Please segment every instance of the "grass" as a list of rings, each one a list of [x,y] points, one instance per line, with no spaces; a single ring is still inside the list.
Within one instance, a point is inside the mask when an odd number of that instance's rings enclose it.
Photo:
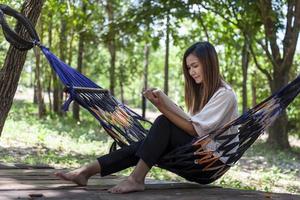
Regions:
[[[247,189],[260,190],[268,192],[277,192],[300,193],[300,159],[299,148],[292,148],[293,152],[286,151],[282,151],[274,149],[270,146],[266,145],[264,136],[261,140],[260,138],[245,154],[240,160],[227,174],[217,181],[217,184],[227,187],[232,187],[242,189]],[[297,139],[292,137],[292,139],[297,140]]]
[[[0,152],[11,151],[14,158],[13,162],[21,162],[33,164],[40,162],[46,163],[56,167],[77,167],[94,159],[99,155],[106,153],[108,151],[110,140],[98,125],[96,121],[91,122],[91,119],[84,120],[84,122],[79,123],[73,120],[68,116],[64,118],[58,117],[51,118],[50,116],[40,121],[36,116],[36,109],[34,105],[21,101],[16,101],[7,119],[1,139],[1,144],[6,148]],[[13,155],[15,152],[16,156]]]
[[[108,152],[112,140],[111,140],[88,112],[82,112],[82,122],[76,122],[69,116],[63,117],[49,116],[43,120],[37,119],[37,107],[31,103],[24,101],[15,101],[7,120],[0,141],[0,162],[34,164],[47,164],[57,168],[75,168],[95,160],[95,158]],[[300,194],[300,145],[293,147],[293,152],[275,150],[268,146],[264,142],[264,136],[249,149],[238,163],[234,166],[222,177],[213,184],[221,186],[249,190],[258,190],[270,192],[283,192]],[[183,179],[172,173],[159,168],[153,167],[150,173],[149,177],[161,180],[175,180],[184,181]],[[132,167],[117,174],[127,175],[132,171]],[[300,139],[292,136],[293,143],[300,144]]]

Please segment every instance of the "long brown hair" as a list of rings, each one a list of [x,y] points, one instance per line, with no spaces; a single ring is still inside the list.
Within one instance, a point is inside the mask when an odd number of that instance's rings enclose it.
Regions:
[[[223,79],[221,75],[220,76],[218,57],[215,49],[213,45],[208,42],[197,42],[188,48],[184,54],[183,59],[183,70],[185,81],[185,101],[187,108],[190,113],[195,114],[203,109],[203,107],[207,104],[209,100],[218,89],[223,85],[222,81]],[[202,72],[203,70],[202,82],[198,85],[190,75],[187,66],[186,59],[191,53],[198,58],[201,63],[203,67]]]

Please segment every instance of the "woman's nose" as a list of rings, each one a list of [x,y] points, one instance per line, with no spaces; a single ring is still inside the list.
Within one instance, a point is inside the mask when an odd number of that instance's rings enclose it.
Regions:
[[[192,67],[190,70],[190,75],[194,75],[195,73],[195,72]]]

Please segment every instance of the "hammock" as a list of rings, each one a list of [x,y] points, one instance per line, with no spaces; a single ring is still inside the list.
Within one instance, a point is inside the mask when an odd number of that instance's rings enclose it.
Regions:
[[[300,74],[295,79],[259,104],[236,119],[230,122],[219,129],[211,132],[202,137],[195,137],[192,142],[177,148],[163,156],[163,157],[156,166],[166,169],[179,175],[190,181],[192,181],[202,184],[210,183],[221,177],[227,170],[239,160],[244,153],[265,130],[268,127],[277,119],[284,110],[296,97],[300,92]],[[99,122],[100,124],[121,148],[122,147],[144,139],[148,131],[145,127],[152,124],[151,123],[120,102],[106,90],[102,88],[80,73],[63,62],[58,58],[47,48],[40,44],[38,35],[29,20],[8,6],[0,4],[0,22],[6,39],[16,48],[20,50],[29,50],[35,46],[39,47],[62,82],[66,87],[66,91],[69,95],[68,100],[64,103],[63,108],[66,111],[72,101],[75,101],[90,112]],[[32,40],[29,41],[22,38],[8,26],[5,20],[4,13],[14,17],[24,25]],[[214,151],[207,151],[205,147],[212,140],[222,144]],[[237,131],[229,135],[225,134],[227,130],[233,127],[237,127]],[[229,159],[224,163],[219,161],[220,157],[225,157]],[[238,142],[231,143],[234,137],[240,138]]]

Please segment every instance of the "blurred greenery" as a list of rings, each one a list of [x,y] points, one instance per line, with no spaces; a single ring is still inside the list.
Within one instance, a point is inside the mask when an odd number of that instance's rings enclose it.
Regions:
[[[65,61],[75,69],[79,63],[78,46],[80,33],[84,33],[84,48],[82,73],[104,88],[110,88],[111,53],[108,47],[113,43],[115,48],[116,58],[115,81],[115,95],[118,100],[124,95],[124,103],[132,108],[140,109],[144,82],[145,46],[149,45],[148,87],[157,87],[163,89],[165,76],[164,71],[166,48],[166,16],[170,16],[169,27],[170,32],[169,73],[169,97],[184,108],[184,82],[182,72],[182,59],[185,48],[198,41],[209,41],[214,44],[218,53],[221,73],[237,93],[239,112],[242,113],[243,93],[243,70],[242,66],[243,46],[247,41],[251,44],[256,58],[261,68],[273,76],[275,69],[260,43],[265,43],[267,39],[260,14],[259,1],[232,0],[228,1],[162,1],[156,0],[108,1],[88,0],[68,1],[46,0],[42,11],[37,30],[44,45],[50,48],[53,53],[59,57],[64,53]],[[31,164],[48,164],[55,167],[74,168],[94,160],[98,156],[107,153],[112,141],[94,118],[84,110],[80,111],[80,121],[74,120],[71,112],[61,116],[53,112],[53,95],[54,87],[51,69],[45,58],[42,56],[40,77],[35,77],[36,59],[33,51],[29,51],[20,79],[17,94],[23,97],[17,97],[10,112],[0,139],[0,162],[19,162]],[[246,153],[240,161],[223,177],[214,184],[223,186],[244,189],[296,193],[300,193],[300,157],[300,99],[299,97],[286,109],[289,118],[287,126],[289,141],[293,148],[287,152],[266,145],[266,135],[262,136]],[[253,99],[259,103],[271,94],[268,77],[257,66],[251,54],[247,71],[247,108],[254,107]],[[279,49],[283,52],[283,39],[285,31],[287,4],[293,1],[272,1],[273,9],[270,19],[274,21]],[[37,118],[37,105],[32,102],[34,98],[33,89],[36,85],[37,78],[41,81],[44,99],[46,104],[46,116]],[[160,168],[153,168],[149,176],[156,179],[185,181],[181,178]],[[300,72],[299,41],[288,77],[289,81],[294,79]],[[0,33],[0,73],[2,68],[9,45]],[[0,1],[20,11],[23,0],[2,0]],[[151,104],[147,103],[147,115],[158,110]],[[15,20],[8,16],[8,23],[13,27]],[[106,3],[111,3],[113,13],[109,13]],[[129,174],[132,169],[128,169],[119,173],[123,175]],[[83,4],[87,5],[86,12],[81,9]],[[114,15],[113,20],[109,19],[109,14]]]

